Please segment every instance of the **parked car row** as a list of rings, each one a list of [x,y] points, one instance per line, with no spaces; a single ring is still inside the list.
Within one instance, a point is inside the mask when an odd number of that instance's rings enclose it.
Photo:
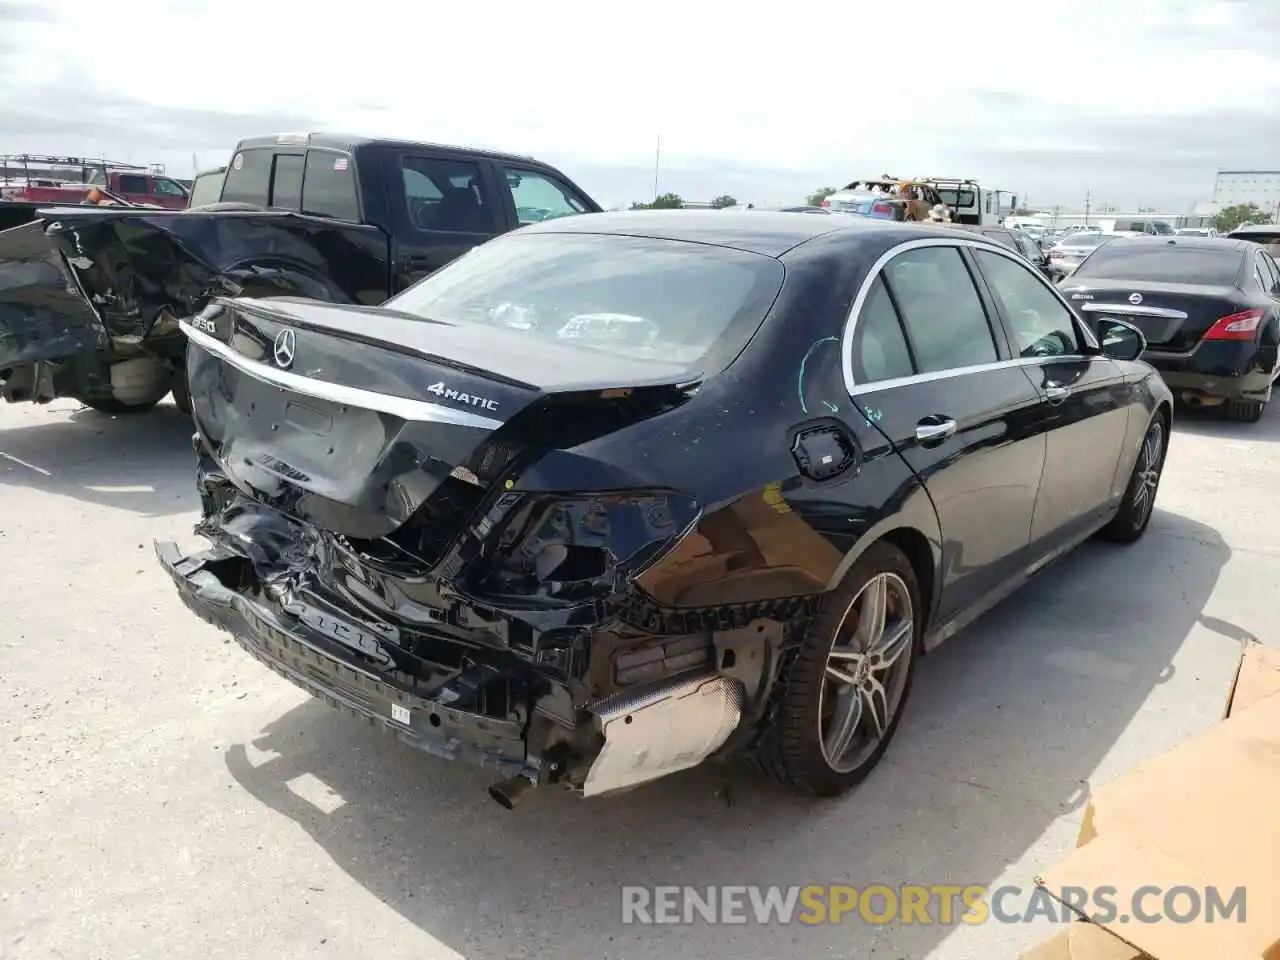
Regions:
[[[1023,231],[793,211],[645,211],[605,213],[558,170],[522,157],[398,142],[314,137],[245,140],[221,174],[216,202],[185,211],[63,208],[42,229],[0,234],[1,268],[28,285],[0,285],[0,316],[19,318],[28,352],[6,372],[54,369],[43,394],[85,396],[81,370],[117,371],[124,343],[139,344],[135,360],[160,358],[192,417],[202,550],[157,544],[157,557],[187,607],[289,681],[433,754],[494,769],[491,797],[511,809],[535,786],[560,785],[589,798],[629,789],[706,761],[742,757],[799,793],[834,797],[858,785],[882,759],[904,714],[918,660],[1059,556],[1091,537],[1132,544],[1150,525],[1179,398],[1222,399],[1232,416],[1251,420],[1275,381],[1280,270],[1262,245],[1238,238],[1106,239],[1055,286],[1060,265]],[[55,331],[82,331],[78,354],[54,354]]]

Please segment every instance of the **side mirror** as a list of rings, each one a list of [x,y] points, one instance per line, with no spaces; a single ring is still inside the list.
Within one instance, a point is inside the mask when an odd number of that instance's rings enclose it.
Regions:
[[[1136,326],[1120,320],[1106,319],[1097,324],[1096,333],[1101,346],[1101,353],[1112,359],[1124,361],[1133,361],[1139,359],[1145,351],[1147,346],[1145,336]]]

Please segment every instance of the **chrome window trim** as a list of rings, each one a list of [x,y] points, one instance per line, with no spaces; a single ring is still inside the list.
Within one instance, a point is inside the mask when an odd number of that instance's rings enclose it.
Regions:
[[[1158,317],[1159,318],[1185,320],[1188,316],[1186,312],[1170,308],[1155,307],[1125,303],[1117,304],[1101,304],[1094,302],[1085,302],[1080,305],[1082,310],[1087,312]]]
[[[223,342],[180,320],[179,327],[192,342],[257,380],[310,397],[387,414],[411,422],[448,424],[494,430],[502,426],[503,421],[425,401],[398,397],[373,391],[326,382],[285,371],[242,355]]]
[[[979,372],[1077,359],[1088,359],[1085,355],[1077,354],[1031,358],[1014,358],[987,363],[860,384],[854,379],[852,354],[858,319],[873,284],[891,261],[901,254],[920,249],[940,247],[966,248],[991,252],[1007,258],[1035,277],[1061,304],[1077,332],[1090,347],[1101,349],[1093,332],[1080,322],[1065,297],[1016,251],[991,242],[962,237],[946,238],[931,237],[909,240],[895,246],[880,255],[870,268],[856,293],[845,323],[841,344],[842,375],[847,393],[851,396],[911,383],[928,382]]]

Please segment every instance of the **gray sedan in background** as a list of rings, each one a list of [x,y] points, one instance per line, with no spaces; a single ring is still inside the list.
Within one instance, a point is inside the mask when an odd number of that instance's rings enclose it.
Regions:
[[[1058,268],[1063,277],[1070,276],[1085,258],[1101,245],[1115,238],[1112,234],[1088,232],[1077,232],[1068,235],[1048,250],[1050,264]]]

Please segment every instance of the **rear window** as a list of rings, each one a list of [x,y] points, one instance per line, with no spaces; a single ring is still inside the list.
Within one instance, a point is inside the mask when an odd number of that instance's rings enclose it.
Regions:
[[[301,201],[301,213],[355,222],[359,222],[360,216],[352,160],[347,154],[323,150],[314,149],[307,151]]]
[[[1229,286],[1234,284],[1242,262],[1241,251],[1233,249],[1180,248],[1165,242],[1150,241],[1141,243],[1135,241],[1128,243],[1116,242],[1099,247],[1074,274],[1075,279],[1090,278]]]
[[[767,256],[703,244],[627,236],[521,232],[506,235],[477,247],[385,303],[385,307],[440,322],[502,327],[513,337],[544,339],[631,357],[680,362],[700,366],[706,374],[726,368],[756,331],[781,288],[785,272],[780,262]]]
[[[300,209],[301,201],[304,161],[303,154],[281,154],[274,156],[274,169],[271,186],[270,207],[295,211]]]
[[[264,148],[242,150],[234,156],[227,172],[221,199],[227,202],[240,202],[266,207],[269,201],[268,192],[271,173],[272,150]]]
[[[1104,235],[1092,233],[1080,233],[1066,236],[1061,242],[1065,245],[1080,247],[1093,247],[1101,245],[1104,241],[1110,239]]]

